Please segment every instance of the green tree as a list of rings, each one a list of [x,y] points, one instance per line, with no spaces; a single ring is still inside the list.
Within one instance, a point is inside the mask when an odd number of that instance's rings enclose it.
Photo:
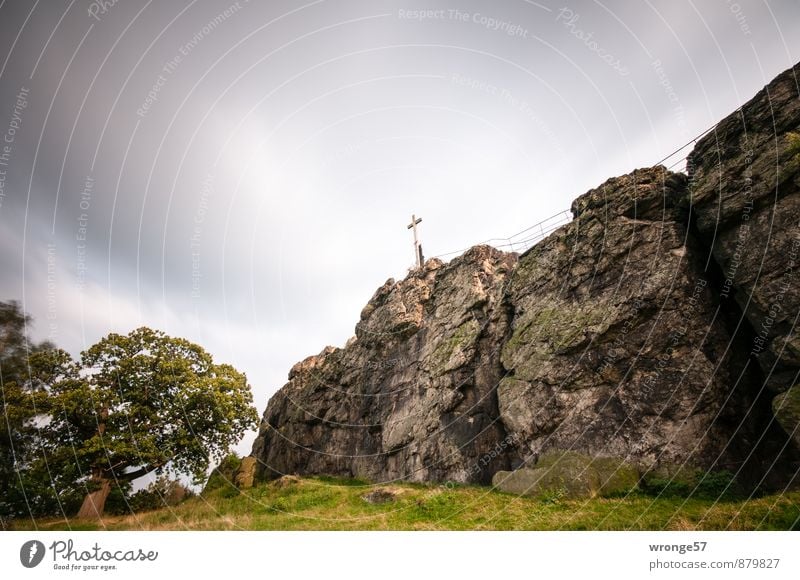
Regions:
[[[0,520],[38,515],[55,512],[58,501],[41,459],[41,421],[49,410],[48,386],[57,367],[69,357],[48,343],[34,344],[28,339],[26,331],[31,321],[16,301],[0,302]]]
[[[52,386],[52,411],[47,431],[50,460],[86,491],[78,517],[100,517],[113,485],[122,486],[152,471],[191,475],[197,484],[203,480],[211,462],[220,460],[247,430],[257,425],[257,415],[252,403],[252,393],[244,375],[229,365],[213,363],[211,356],[199,346],[183,339],[170,337],[161,332],[142,327],[127,335],[111,334],[81,354],[80,365],[61,374]]]

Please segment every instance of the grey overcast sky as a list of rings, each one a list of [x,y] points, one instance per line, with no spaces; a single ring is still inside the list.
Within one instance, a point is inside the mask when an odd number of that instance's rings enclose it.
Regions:
[[[653,164],[741,105],[773,77],[800,59],[800,3],[795,0],[493,1],[334,0],[300,1],[4,0],[0,10],[0,299],[18,299],[35,318],[34,337],[49,338],[75,355],[107,333],[147,325],[193,340],[248,374],[260,413],[292,364],[329,344],[342,345],[352,334],[361,308],[386,277],[403,277],[413,260],[409,223],[412,212],[424,218],[419,230],[429,257],[513,234],[569,206],[573,198],[610,177]],[[238,449],[249,452],[250,436]]]

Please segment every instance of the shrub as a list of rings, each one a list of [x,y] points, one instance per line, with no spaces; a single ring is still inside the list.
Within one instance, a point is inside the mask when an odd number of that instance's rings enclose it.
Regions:
[[[655,471],[645,475],[643,482],[643,490],[647,495],[666,497],[675,497],[719,500],[733,499],[739,495],[739,489],[733,474],[727,470],[715,471],[708,471],[682,468],[675,471],[667,470]]]
[[[194,492],[179,481],[164,476],[160,476],[147,487],[136,492],[129,497],[128,502],[129,510],[136,513],[153,510],[169,506],[173,506],[177,505],[190,497],[194,496]]]
[[[234,476],[241,464],[241,459],[236,453],[231,453],[222,459],[219,465],[213,469],[203,490],[204,494],[217,489],[224,489],[234,487]]]

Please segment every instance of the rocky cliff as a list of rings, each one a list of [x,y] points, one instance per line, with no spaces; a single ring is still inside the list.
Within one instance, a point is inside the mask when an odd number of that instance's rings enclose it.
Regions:
[[[258,460],[256,476],[263,479],[288,473],[354,476],[373,480],[488,482],[500,471],[533,467],[543,453],[577,452],[593,457],[612,457],[647,470],[671,464],[730,470],[753,484],[779,486],[789,483],[798,469],[797,392],[793,389],[800,369],[800,342],[794,329],[800,312],[800,294],[796,272],[800,241],[800,97],[797,67],[783,74],[698,142],[689,158],[689,177],[655,166],[612,179],[576,199],[571,206],[574,219],[521,256],[479,245],[447,264],[433,259],[398,283],[390,279],[376,291],[361,314],[354,336],[343,349],[329,347],[292,367],[288,382],[269,402],[251,455]]]

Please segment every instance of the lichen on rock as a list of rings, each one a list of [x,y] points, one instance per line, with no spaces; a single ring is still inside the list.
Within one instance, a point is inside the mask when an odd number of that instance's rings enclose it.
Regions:
[[[796,135],[800,133],[800,103],[794,66],[698,142],[689,158],[689,176],[656,166],[612,178],[575,199],[572,205],[573,219],[520,256],[480,245],[447,263],[431,259],[401,280],[387,279],[362,310],[353,338],[342,348],[329,347],[292,367],[286,384],[269,400],[253,450],[257,479],[276,478],[288,473],[358,477],[378,482],[396,480],[489,483],[493,478],[508,490],[533,488],[551,493],[562,484],[570,495],[602,495],[630,488],[637,470],[650,473],[674,464],[692,470],[728,470],[761,485],[785,486],[800,466],[794,405],[800,350],[792,321],[800,311],[796,274],[800,268],[800,180]],[[557,456],[559,468],[547,463]]]

